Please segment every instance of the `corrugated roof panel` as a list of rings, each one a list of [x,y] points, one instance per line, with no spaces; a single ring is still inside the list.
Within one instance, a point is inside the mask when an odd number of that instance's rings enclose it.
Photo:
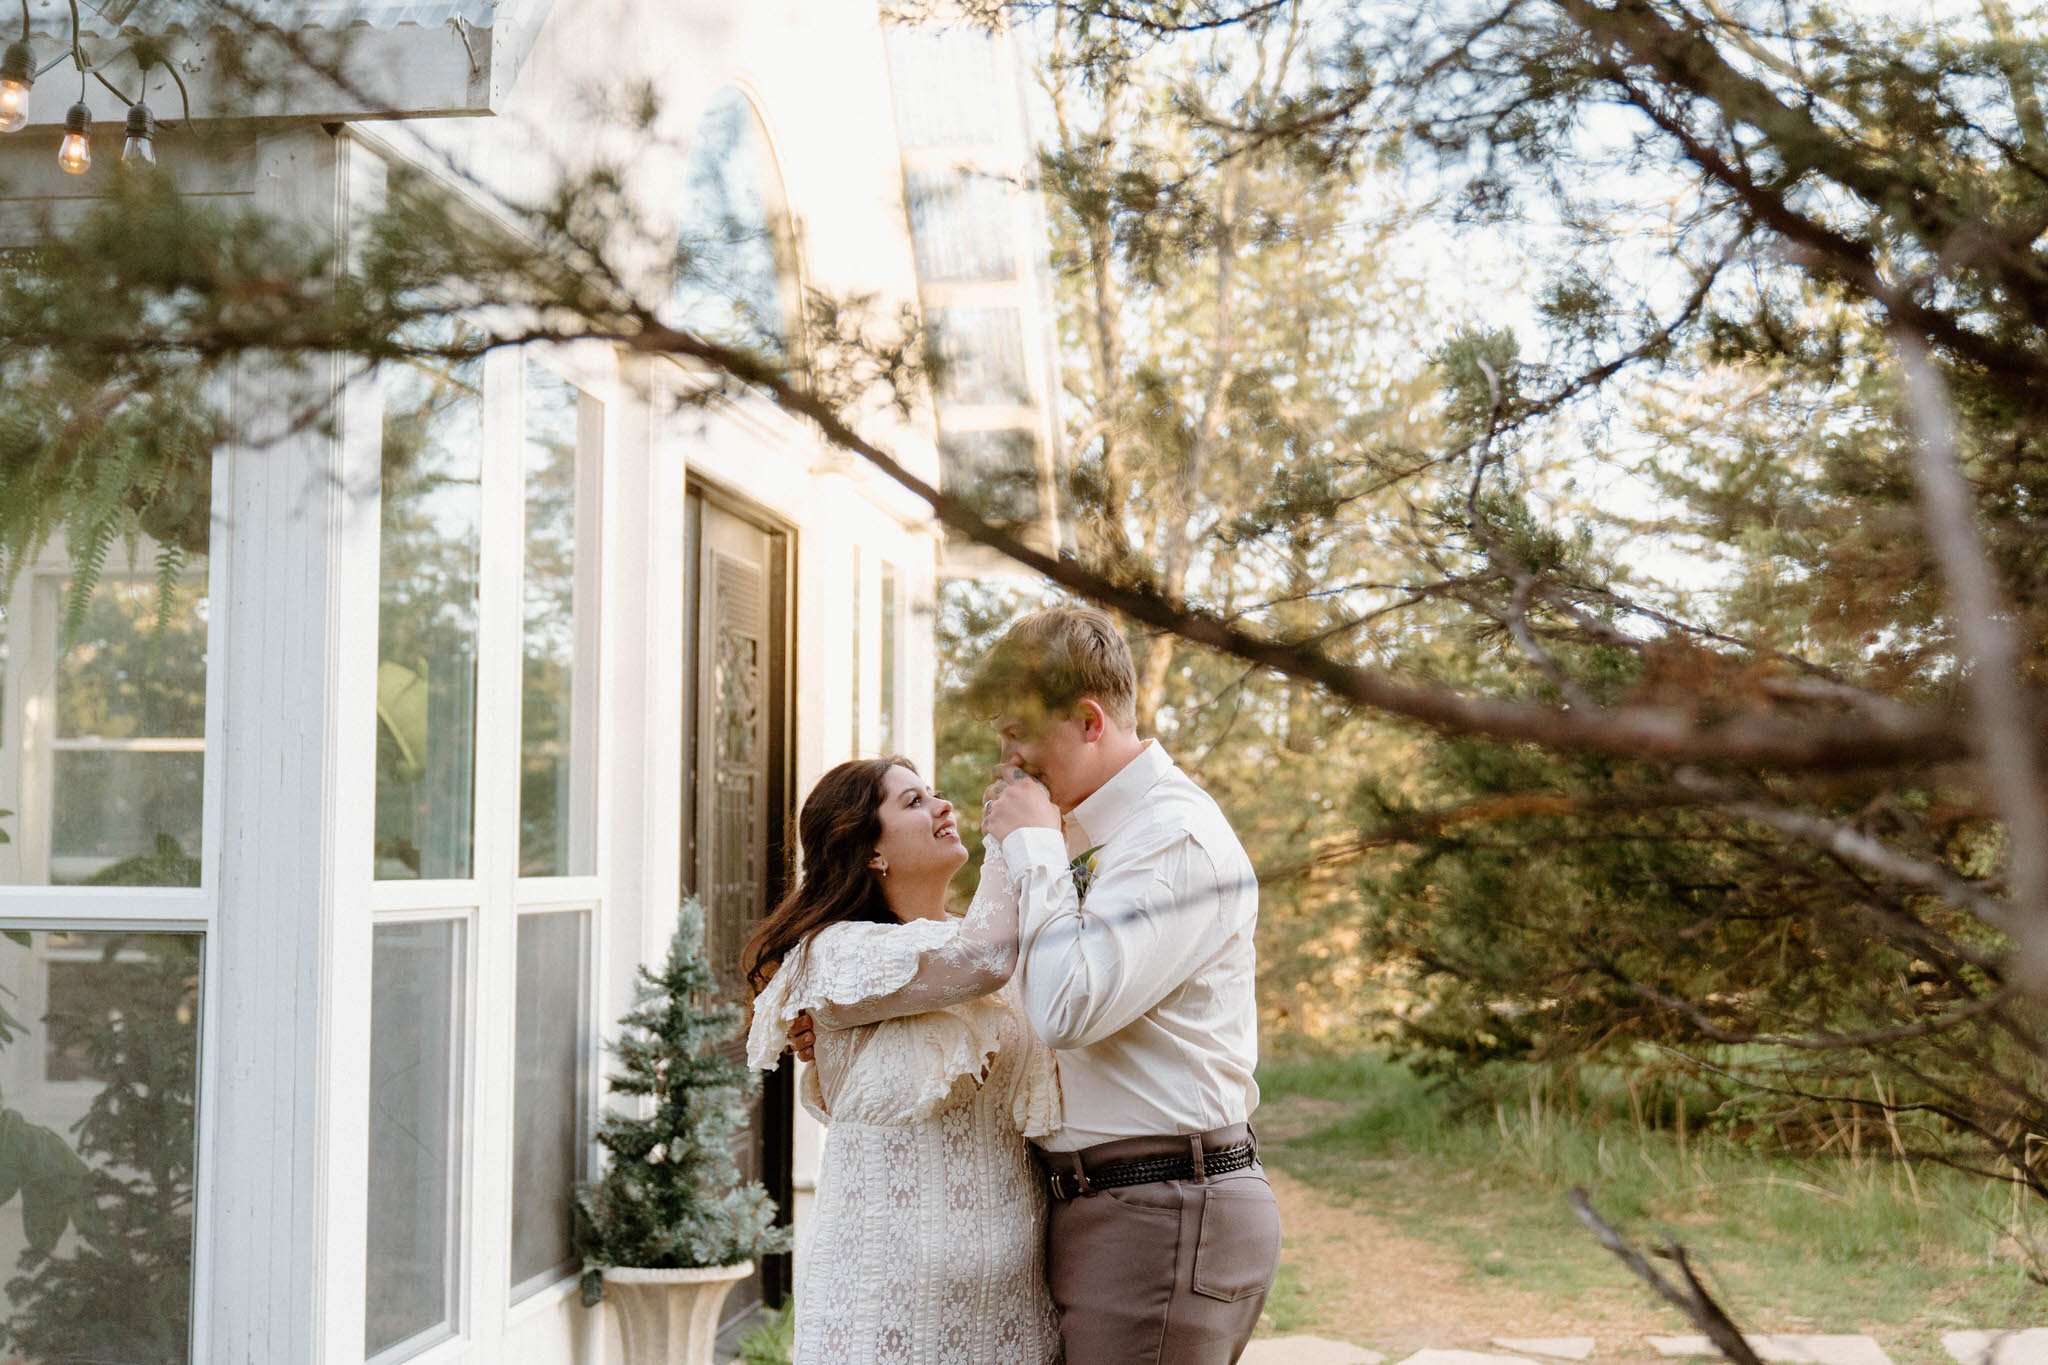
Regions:
[[[436,27],[457,18],[477,27],[491,27],[501,0],[97,0],[81,0],[82,25],[88,33],[101,37],[127,32],[201,32],[240,27],[252,21],[280,29],[369,27],[388,29],[406,26]],[[33,32],[42,39],[69,42],[70,10],[66,0],[30,0]],[[9,26],[0,18],[0,33]]]

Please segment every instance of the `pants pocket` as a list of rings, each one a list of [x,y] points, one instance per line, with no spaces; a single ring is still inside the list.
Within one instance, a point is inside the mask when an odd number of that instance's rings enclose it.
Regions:
[[[1194,1293],[1231,1303],[1269,1289],[1277,1269],[1281,1240],[1280,1222],[1272,1189],[1262,1175],[1252,1178],[1219,1180],[1206,1186],[1190,1285]]]

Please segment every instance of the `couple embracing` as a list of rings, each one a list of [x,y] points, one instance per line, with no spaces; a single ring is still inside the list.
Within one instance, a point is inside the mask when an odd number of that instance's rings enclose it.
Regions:
[[[1219,1365],[1237,1360],[1257,1321],[1277,1264],[1281,1228],[1248,1121],[1257,1102],[1253,868],[1222,813],[1158,746],[1134,733],[1132,659],[1113,621],[1090,609],[1051,609],[1017,620],[978,667],[970,697],[999,727],[1003,762],[983,804],[987,852],[968,914],[948,916],[945,889],[967,859],[951,806],[899,759],[844,762],[820,779],[800,812],[803,879],[749,940],[742,959],[756,995],[748,1058],[769,1069],[791,1043],[808,1059],[801,1099],[828,1127],[813,1229],[796,1289],[796,1365],[999,1365]]]

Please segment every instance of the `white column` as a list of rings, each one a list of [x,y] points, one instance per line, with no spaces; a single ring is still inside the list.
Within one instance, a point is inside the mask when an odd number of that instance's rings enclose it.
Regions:
[[[362,1324],[362,1088],[338,1061],[361,1059],[367,1022],[369,807],[373,746],[368,705],[375,674],[377,500],[375,438],[347,440],[321,428],[281,429],[287,411],[338,392],[346,369],[340,360],[313,360],[299,373],[251,363],[236,378],[237,445],[230,451],[227,505],[216,507],[216,542],[228,545],[223,737],[217,792],[223,830],[218,920],[205,963],[212,980],[202,1092],[210,1138],[202,1151],[204,1312],[194,1358],[220,1362],[347,1359],[331,1348],[352,1336],[360,1360]],[[351,160],[325,131],[307,127],[265,139],[257,150],[256,208],[323,234],[346,222]]]

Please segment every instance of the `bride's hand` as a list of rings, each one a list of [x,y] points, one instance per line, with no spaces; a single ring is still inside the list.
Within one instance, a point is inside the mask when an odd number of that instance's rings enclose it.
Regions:
[[[787,1034],[790,1046],[799,1060],[806,1063],[814,1062],[815,1042],[815,1033],[813,1021],[809,1013],[805,1011],[799,1014],[789,1027]]]
[[[991,787],[985,799],[983,829],[985,836],[999,844],[1010,833],[1019,828],[1038,827],[1059,831],[1061,827],[1059,812],[1043,784],[1010,768],[1006,780],[1000,770],[998,782]]]

